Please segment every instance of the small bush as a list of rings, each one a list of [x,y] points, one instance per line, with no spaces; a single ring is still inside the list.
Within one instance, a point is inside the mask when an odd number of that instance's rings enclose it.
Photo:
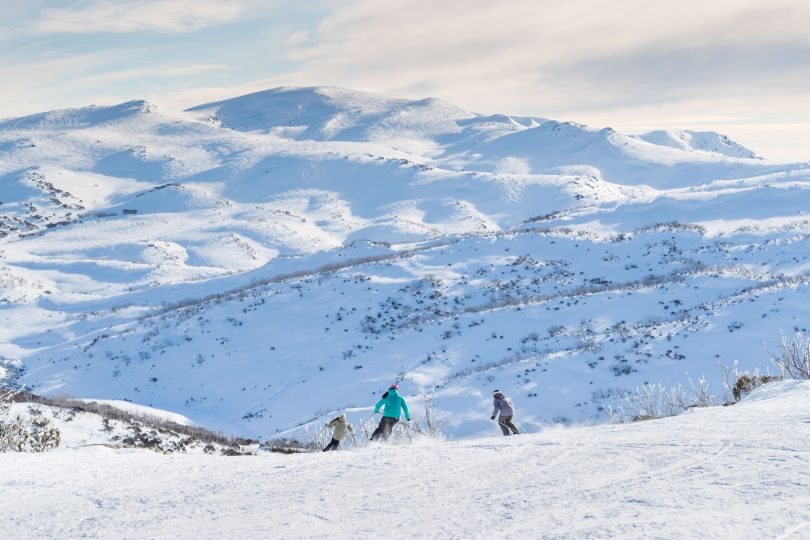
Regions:
[[[5,450],[22,451],[42,451],[58,446],[60,441],[59,430],[33,408],[29,407],[29,415],[8,420],[11,402],[43,405],[60,410],[59,417],[66,422],[71,421],[77,413],[86,413],[101,416],[101,429],[109,434],[121,429],[125,432],[112,435],[111,439],[118,442],[122,447],[145,448],[161,453],[186,452],[189,448],[202,447],[204,452],[210,454],[224,448],[223,455],[250,455],[253,451],[250,447],[259,442],[250,439],[229,437],[195,426],[189,426],[146,415],[128,412],[109,405],[83,401],[62,397],[43,397],[23,391],[7,392],[0,391],[0,452]]]
[[[732,392],[735,401],[739,401],[743,397],[748,394],[756,388],[764,384],[783,379],[781,377],[770,375],[762,375],[745,373],[737,378],[736,382],[733,387]]]
[[[626,405],[620,405],[616,408],[606,406],[607,413],[613,421],[618,423],[635,422],[674,416],[691,408],[712,406],[717,404],[717,399],[709,392],[707,380],[703,376],[695,382],[687,376],[689,383],[689,388],[680,385],[668,388],[661,385],[646,384],[636,388],[635,392],[625,398]]]
[[[20,392],[0,389],[0,452],[12,451],[19,452],[43,452],[49,449],[58,447],[61,441],[61,433],[48,419],[44,418],[38,409],[30,408],[28,415],[11,416],[11,404]]]
[[[780,369],[784,375],[790,378],[800,380],[806,380],[810,379],[810,336],[802,332],[796,332],[793,339],[789,340],[786,336],[782,335],[778,354],[770,353],[771,359]]]
[[[61,441],[61,432],[46,418],[31,418],[18,415],[10,420],[0,420],[0,451],[33,452],[41,452],[58,447]]]

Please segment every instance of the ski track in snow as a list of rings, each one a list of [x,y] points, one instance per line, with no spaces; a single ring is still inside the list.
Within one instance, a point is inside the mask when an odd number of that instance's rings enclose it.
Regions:
[[[0,536],[13,538],[166,538],[375,538],[392,533],[401,538],[614,538],[808,538],[810,517],[810,383],[787,382],[770,384],[736,406],[696,410],[678,417],[632,424],[551,429],[539,434],[403,446],[377,446],[358,450],[296,455],[263,454],[257,457],[218,457],[203,455],[159,455],[149,452],[91,448],[55,451],[42,455],[4,455],[0,463],[0,513]]]

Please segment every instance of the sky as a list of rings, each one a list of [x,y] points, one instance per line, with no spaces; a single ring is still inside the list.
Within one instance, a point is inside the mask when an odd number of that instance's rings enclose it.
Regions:
[[[0,117],[20,116],[52,109],[147,99],[161,106],[178,109],[278,86],[339,86],[405,98],[438,97],[474,112],[533,115],[638,133],[655,129],[715,130],[724,133],[767,158],[783,161],[810,161],[810,0],[529,0],[193,0],[0,0]]]

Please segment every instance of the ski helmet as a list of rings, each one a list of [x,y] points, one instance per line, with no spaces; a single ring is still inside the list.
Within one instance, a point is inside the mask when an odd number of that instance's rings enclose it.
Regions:
[[[389,385],[389,389],[398,390],[399,388],[397,384],[396,383]]]

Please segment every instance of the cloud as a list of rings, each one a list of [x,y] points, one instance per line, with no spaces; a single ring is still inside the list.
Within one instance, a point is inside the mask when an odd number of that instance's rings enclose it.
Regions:
[[[64,106],[63,100],[74,90],[61,85],[66,81],[74,81],[77,77],[89,71],[103,70],[114,64],[128,60],[128,55],[117,51],[100,51],[89,53],[65,55],[57,55],[49,54],[27,58],[24,62],[14,61],[16,57],[0,52],[0,73],[3,83],[0,87],[0,117],[19,116]]]
[[[190,32],[236,19],[243,12],[243,5],[239,2],[228,0],[141,0],[137,2],[122,0],[96,0],[82,2],[79,6],[61,9],[42,9],[39,17],[30,27],[30,32],[38,34],[69,33],[91,34],[98,33],[123,33],[149,31],[168,33],[179,33]]]
[[[810,2],[799,0],[734,0],[659,2],[644,0],[579,0],[571,3],[554,0],[513,0],[505,3],[480,0],[387,0],[359,0],[332,13],[316,30],[293,41],[285,55],[299,67],[274,80],[279,84],[333,84],[404,97],[438,96],[475,111],[529,114],[613,125],[654,124],[657,118],[685,116],[694,118],[755,116],[765,125],[792,112],[810,121],[810,93]]]
[[[611,101],[610,89],[622,89],[616,100],[655,101],[659,95],[729,87],[736,79],[751,83],[759,77],[757,69],[767,69],[768,79],[788,79],[801,71],[808,72],[810,39],[805,27],[810,18],[810,3],[785,0],[775,0],[766,7],[753,0],[687,0],[676,2],[583,0],[572,2],[515,0],[506,4],[472,0],[446,0],[440,3],[426,0],[392,0],[385,2],[362,0],[338,11],[325,20],[309,40],[288,50],[287,57],[302,64],[289,78],[308,84],[329,82],[408,94],[425,91],[460,98],[474,107],[493,106],[493,100],[526,106],[532,99],[537,107],[549,101],[556,109],[575,98],[602,105]]]
[[[96,88],[133,79],[153,80],[157,78],[170,77],[186,77],[200,74],[227,70],[228,66],[221,64],[199,64],[178,66],[169,64],[154,65],[120,69],[110,69],[97,73],[78,76],[73,83],[74,88]]]
[[[14,56],[0,52],[0,77],[5,82],[0,87],[0,118],[36,113],[46,110],[94,104],[112,104],[128,100],[150,97],[154,94],[143,90],[155,87],[165,89],[176,83],[183,85],[189,80],[207,79],[213,74],[225,73],[230,69],[228,65],[211,63],[197,64],[172,61],[143,65],[138,60],[144,50],[138,49],[120,50],[110,49],[87,53],[55,54],[51,51],[29,57],[25,62],[14,61]]]
[[[148,96],[149,100],[154,102],[167,109],[182,110],[206,103],[218,101],[238,96],[265,90],[272,87],[279,86],[277,79],[263,79],[240,85],[199,86],[192,88],[181,89],[171,92]]]

